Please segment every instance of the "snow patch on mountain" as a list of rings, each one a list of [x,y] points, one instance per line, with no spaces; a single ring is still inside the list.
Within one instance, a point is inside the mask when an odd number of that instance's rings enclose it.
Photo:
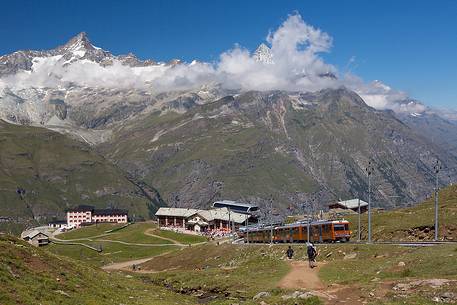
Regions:
[[[253,57],[256,61],[261,62],[267,64],[272,64],[274,63],[273,58],[273,56],[269,47],[263,43],[259,45],[259,46],[255,51],[253,55]]]
[[[169,102],[179,106],[170,107],[177,111],[185,111],[191,103],[200,104],[211,101],[223,91],[230,91],[234,94],[251,90],[283,90],[291,92],[311,92],[329,88],[338,88],[344,86],[358,93],[367,104],[377,109],[389,109],[403,113],[422,113],[427,108],[422,104],[409,98],[406,93],[393,89],[379,81],[367,83],[353,74],[339,76],[336,68],[323,60],[320,54],[329,51],[332,45],[332,38],[326,33],[304,22],[299,14],[289,16],[281,26],[266,37],[266,42],[262,44],[253,52],[237,46],[221,54],[217,62],[203,62],[195,60],[190,63],[183,62],[178,59],[165,63],[152,60],[140,60],[132,53],[116,56],[92,44],[85,33],[80,33],[65,44],[54,49],[46,51],[19,51],[0,57],[0,116],[22,122],[37,122],[45,124],[59,107],[72,114],[75,108],[92,107],[94,111],[107,111],[110,107],[109,102],[113,100],[113,95],[125,96],[125,102],[127,108],[131,107],[130,93],[134,92],[135,99],[148,101],[145,109],[159,109]],[[166,95],[167,92],[191,92],[200,97],[194,100],[172,101],[161,97],[156,101],[151,100],[151,96]],[[298,99],[294,103],[294,107],[302,108],[306,105]],[[50,104],[51,99],[58,99],[60,104]]]

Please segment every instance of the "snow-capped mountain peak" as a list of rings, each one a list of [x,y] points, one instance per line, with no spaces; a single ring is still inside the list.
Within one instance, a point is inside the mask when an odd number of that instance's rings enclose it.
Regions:
[[[268,64],[272,64],[274,63],[273,58],[273,54],[272,56],[271,50],[268,46],[263,43],[259,45],[259,46],[255,51],[253,55],[253,57],[256,61]]]
[[[93,45],[85,32],[82,32],[72,38],[65,44],[56,48],[56,49],[49,51],[55,55],[62,55],[66,61],[66,64],[73,62],[78,59],[85,59],[103,64],[107,64],[111,61],[113,56],[111,53]]]
[[[82,32],[77,35],[69,40],[65,45],[61,47],[61,49],[72,50],[92,50],[96,49],[92,44],[89,39],[86,33]]]

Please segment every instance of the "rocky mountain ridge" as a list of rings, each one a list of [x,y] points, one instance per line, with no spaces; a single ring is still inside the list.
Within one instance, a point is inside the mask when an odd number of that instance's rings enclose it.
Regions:
[[[374,197],[377,206],[391,207],[419,201],[430,194],[433,187],[433,177],[429,174],[437,158],[447,168],[455,168],[457,164],[456,156],[451,152],[457,143],[452,136],[455,124],[438,114],[431,120],[434,111],[413,100],[398,101],[397,112],[370,108],[359,95],[344,87],[313,92],[287,91],[282,90],[257,91],[230,90],[214,82],[190,89],[156,91],[146,83],[138,87],[134,83],[117,87],[87,86],[66,81],[57,86],[45,85],[60,76],[50,72],[37,86],[19,78],[15,86],[0,86],[0,117],[17,124],[42,126],[71,136],[89,144],[121,168],[125,176],[156,187],[171,206],[208,207],[214,199],[230,199],[254,202],[262,205],[274,200],[279,211],[286,213],[288,208],[299,209],[299,202],[315,200],[323,208],[327,202],[355,197],[366,198],[367,181],[364,169],[370,160],[375,164],[378,172]],[[45,69],[49,65],[51,71],[63,71],[77,67],[86,73],[92,69],[120,69],[132,67],[135,74],[148,73],[172,67],[177,70],[197,64],[197,62],[184,65],[177,60],[167,64],[151,60],[141,61],[133,55],[116,56],[93,45],[82,32],[66,44],[49,51],[20,51],[0,57],[0,81],[33,73],[34,69]],[[257,62],[268,65],[274,64],[274,59],[267,45],[262,45],[251,55]],[[318,77],[336,79],[335,74],[327,73]],[[453,180],[455,173],[445,173]],[[449,181],[441,178],[441,185]],[[426,109],[417,114],[416,109]]]
[[[156,186],[169,204],[175,206],[193,206],[206,207],[215,199],[234,198],[266,205],[272,197],[284,214],[288,207],[298,209],[297,202],[315,199],[322,209],[327,201],[357,197],[367,198],[367,179],[365,169],[370,161],[376,166],[376,190],[374,194],[376,205],[390,207],[413,202],[430,194],[433,187],[433,177],[430,172],[438,155],[444,167],[451,168],[457,166],[457,159],[450,152],[421,135],[398,119],[394,113],[376,110],[366,105],[358,95],[344,88],[337,90],[324,90],[316,93],[252,92],[228,96],[208,104],[196,105],[184,113],[158,111],[125,125],[113,131],[114,137],[99,147],[110,159],[124,169]],[[135,152],[129,148],[135,145]]]

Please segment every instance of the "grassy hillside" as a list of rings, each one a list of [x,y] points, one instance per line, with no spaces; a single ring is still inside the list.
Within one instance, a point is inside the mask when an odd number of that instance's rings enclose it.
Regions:
[[[340,295],[349,295],[354,300],[364,300],[369,304],[381,304],[398,305],[402,304],[417,305],[433,305],[439,303],[450,303],[455,304],[457,300],[457,269],[454,262],[457,254],[456,245],[445,245],[426,247],[407,247],[384,245],[346,245],[330,246],[318,246],[320,253],[320,259],[324,265],[321,269],[319,274],[322,280],[326,282],[329,287],[342,287]]]
[[[35,248],[15,238],[0,234],[0,304],[8,305],[19,304],[39,304],[48,305],[63,304],[74,305],[85,304],[89,305],[118,304],[195,304],[194,298],[170,292],[169,290],[115,273],[109,274],[63,257],[50,254],[42,249]]]
[[[88,238],[101,235],[108,234],[113,230],[121,229],[125,224],[104,223],[93,225],[84,227],[83,227],[62,233],[55,236],[59,239],[67,240]]]
[[[194,244],[203,242],[207,241],[207,238],[203,236],[194,235],[186,234],[182,234],[171,231],[155,229],[155,230],[151,232],[155,235],[165,238],[171,239],[184,244]]]
[[[169,252],[178,250],[185,245],[203,242],[207,240],[205,237],[183,234],[167,231],[160,231],[155,224],[150,222],[144,223],[135,223],[119,230],[123,226],[112,224],[105,224],[78,229],[55,236],[60,240],[68,242],[81,243],[104,251],[99,253],[81,245],[67,245],[55,243],[47,247],[47,250],[53,253],[66,256],[96,266],[103,266],[113,263],[151,257]]]
[[[378,241],[399,240],[407,241],[420,240],[432,240],[434,236],[434,196],[421,204],[411,207],[373,213],[372,218],[373,239]],[[457,185],[453,185],[439,191],[439,236],[440,240],[450,240],[457,241]],[[353,240],[357,240],[357,225],[358,221],[356,215],[346,217],[352,222]],[[366,213],[361,216],[362,232],[362,239],[366,240],[367,236],[367,215]]]
[[[454,296],[446,301],[452,303],[457,301],[457,269],[453,263],[457,254],[456,246],[450,245],[417,248],[386,245],[363,245],[331,244],[317,246],[320,253],[318,260],[320,265],[319,276],[323,283],[323,287],[317,290],[332,298],[321,297],[320,302],[327,304],[340,304],[342,300],[345,304],[397,305],[402,304],[427,305],[436,304],[436,299],[447,295]],[[141,278],[145,281],[171,288],[175,291],[210,293],[216,296],[214,304],[232,304],[223,298],[229,298],[236,302],[246,302],[246,304],[259,304],[261,301],[253,302],[251,298],[260,291],[270,292],[270,296],[262,300],[269,304],[284,304],[281,297],[291,292],[277,288],[279,280],[289,272],[290,268],[284,258],[287,246],[283,245],[270,246],[266,245],[206,245],[182,250],[158,257],[142,265],[143,270],[153,270],[155,274],[142,274]],[[295,245],[295,260],[306,261],[306,248],[302,245]],[[318,303],[318,299],[310,299],[308,304]]]
[[[232,304],[236,303],[251,304],[259,304],[262,300],[268,304],[295,304],[312,305],[323,304],[316,296],[306,300],[297,299],[283,300],[280,296],[287,295],[288,291],[277,288],[277,284],[290,270],[287,262],[283,260],[285,247],[253,246],[247,247],[228,244],[219,245],[209,244],[205,245],[187,248],[155,258],[142,265],[143,270],[151,270],[158,273],[141,275],[142,280],[170,288],[174,291],[189,292],[197,292],[204,295],[210,295],[214,300],[208,304]],[[261,291],[268,292],[269,296],[260,300],[253,300],[254,296]]]
[[[57,235],[58,238],[64,240],[76,240],[90,239],[94,240],[101,239],[106,239],[115,240],[133,243],[173,243],[167,239],[186,244],[192,244],[207,241],[207,238],[202,236],[196,235],[185,234],[159,229],[156,223],[152,222],[139,222],[126,226],[119,224],[100,224],[81,228]]]
[[[100,267],[114,263],[140,259],[160,255],[164,253],[177,250],[177,246],[146,246],[128,245],[119,243],[95,241],[90,242],[83,242],[83,243],[96,248],[101,248],[103,251],[99,253],[95,251],[79,245],[72,245],[52,244],[48,246],[46,250],[55,254],[71,258],[92,266]]]
[[[148,217],[157,205],[161,205],[159,198],[147,198],[142,190],[126,178],[123,172],[92,151],[89,146],[52,131],[42,128],[13,125],[0,121],[0,216],[5,217],[11,222],[25,224],[42,223],[55,217],[59,218],[63,217],[63,212],[66,208],[80,204],[90,204],[100,207],[111,205],[129,210],[130,215]],[[16,192],[18,188],[25,189],[21,195]]]

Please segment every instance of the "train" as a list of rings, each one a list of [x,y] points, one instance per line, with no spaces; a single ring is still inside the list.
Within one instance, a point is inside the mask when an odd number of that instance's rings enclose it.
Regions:
[[[241,228],[238,234],[245,242],[254,243],[270,243],[271,241],[274,243],[302,243],[308,241],[308,235],[307,233],[308,223],[303,221],[289,224],[281,225],[253,226]],[[318,221],[313,221],[309,223],[310,230],[309,241],[315,243],[349,242],[351,236],[350,223],[345,220],[322,220]]]

